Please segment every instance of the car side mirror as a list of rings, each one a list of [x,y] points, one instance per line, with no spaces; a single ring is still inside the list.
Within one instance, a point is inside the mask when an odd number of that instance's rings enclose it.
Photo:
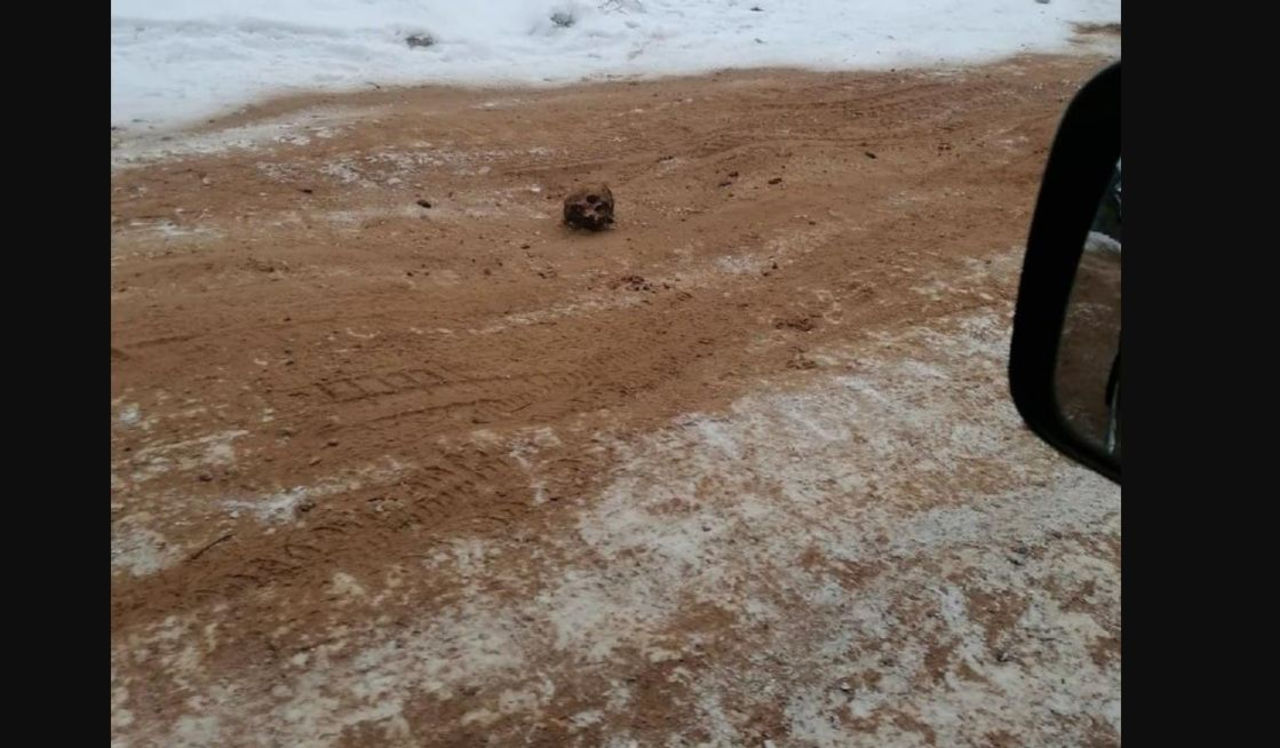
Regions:
[[[1098,74],[1076,96],[1066,110],[1050,153],[1030,229],[1015,312],[1009,368],[1011,391],[1017,409],[1033,432],[1065,455],[1119,483],[1121,474],[1120,369],[1121,290],[1120,169],[1120,66],[1118,62]]]

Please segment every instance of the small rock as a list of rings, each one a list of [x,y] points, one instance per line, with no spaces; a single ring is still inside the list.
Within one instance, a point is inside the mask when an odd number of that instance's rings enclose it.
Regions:
[[[318,465],[321,461],[321,457],[317,456],[310,459],[308,464],[312,466]]]
[[[726,176],[730,178],[736,178],[740,175],[738,171],[731,171],[733,172],[729,172]]]
[[[839,689],[844,692],[850,692],[851,688],[848,683],[842,682],[839,685]]]
[[[331,447],[335,447],[339,445],[339,440],[335,439],[331,439],[327,441],[327,446]]]
[[[749,9],[754,12],[761,12],[764,10],[759,6],[753,6]]]
[[[314,190],[310,188],[299,188],[299,191],[305,194],[313,194]]]
[[[207,472],[203,472],[199,474],[198,479],[202,482],[209,482],[213,480],[213,475]]]
[[[865,151],[864,154],[867,157],[872,159],[876,159],[878,157],[873,152],[869,151]]]
[[[297,505],[298,511],[304,513],[308,512],[315,508],[316,505],[314,501],[310,499],[305,499]]]
[[[424,199],[420,199],[415,202],[418,206],[429,209],[433,206],[428,200]]]
[[[415,34],[407,37],[405,41],[410,48],[427,47],[433,46],[435,42],[434,38],[427,34]]]
[[[775,185],[780,183],[784,180],[780,177],[776,177],[768,180],[768,184]]]

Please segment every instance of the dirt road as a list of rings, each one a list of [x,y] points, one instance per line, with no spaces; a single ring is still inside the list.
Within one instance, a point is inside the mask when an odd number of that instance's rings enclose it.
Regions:
[[[1120,490],[1059,457],[1025,431],[1008,397],[1004,370],[1020,255],[1048,146],[1064,105],[1102,58],[1026,58],[984,67],[853,75],[763,71],[534,91],[391,90],[274,102],[192,132],[165,136],[112,133],[112,734],[119,745],[1114,745],[1120,741]],[[619,202],[615,230],[577,234],[558,225],[559,200],[576,182],[607,181]]]

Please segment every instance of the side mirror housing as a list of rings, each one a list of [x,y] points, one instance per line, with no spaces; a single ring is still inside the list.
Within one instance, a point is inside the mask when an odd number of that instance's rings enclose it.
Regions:
[[[1119,483],[1121,474],[1120,371],[1120,64],[1116,62],[1089,81],[1068,106],[1051,150],[1031,225],[1015,311],[1009,369],[1011,392],[1018,411],[1034,433],[1070,458]]]

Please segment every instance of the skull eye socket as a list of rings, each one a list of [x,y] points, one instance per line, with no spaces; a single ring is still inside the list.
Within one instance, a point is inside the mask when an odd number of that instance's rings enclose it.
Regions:
[[[599,196],[592,194],[586,196],[586,202],[589,204],[594,205],[600,201]]]

